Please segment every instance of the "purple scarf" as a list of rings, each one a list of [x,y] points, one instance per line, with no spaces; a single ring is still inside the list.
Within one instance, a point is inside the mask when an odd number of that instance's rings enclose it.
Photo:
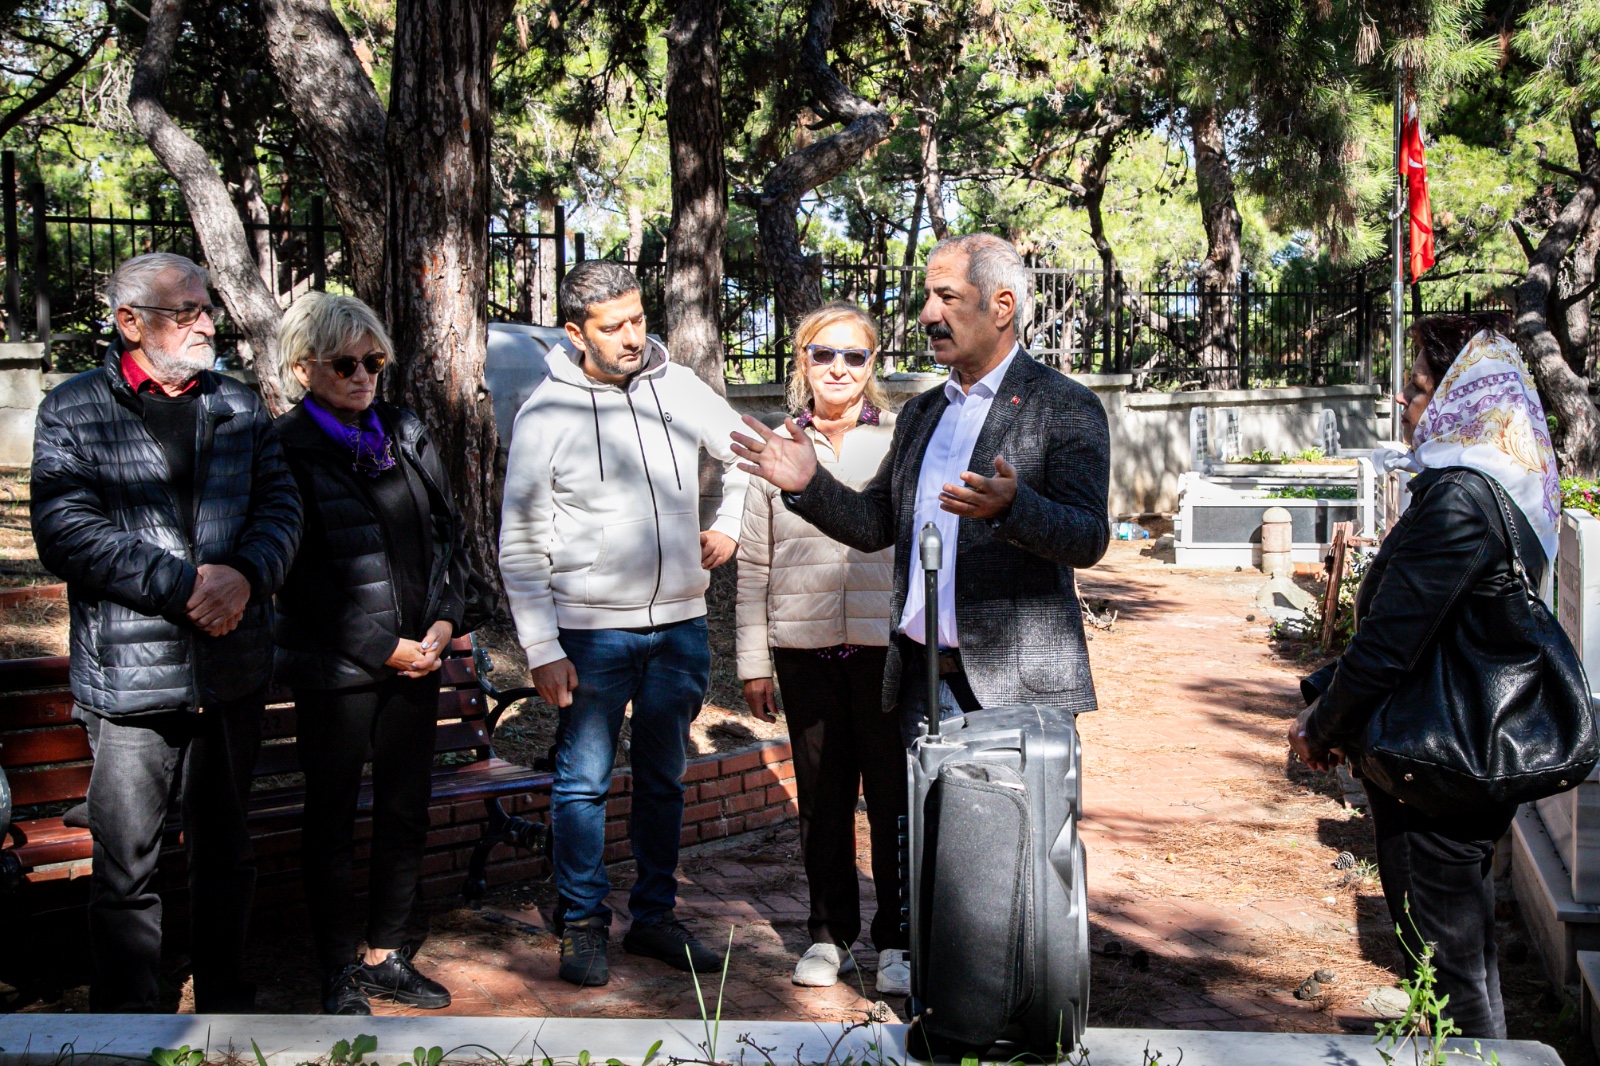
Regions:
[[[313,420],[328,436],[351,451],[353,469],[373,477],[394,467],[396,462],[388,435],[374,410],[370,408],[365,412],[364,428],[348,426],[308,395],[302,401],[307,412]]]

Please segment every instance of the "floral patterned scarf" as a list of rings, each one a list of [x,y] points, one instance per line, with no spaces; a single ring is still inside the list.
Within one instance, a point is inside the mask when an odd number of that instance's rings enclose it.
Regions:
[[[1549,563],[1555,560],[1560,502],[1559,478],[1546,416],[1533,381],[1514,342],[1500,334],[1486,329],[1473,337],[1456,357],[1418,423],[1411,456],[1425,469],[1459,466],[1476,469],[1498,481],[1534,528]]]

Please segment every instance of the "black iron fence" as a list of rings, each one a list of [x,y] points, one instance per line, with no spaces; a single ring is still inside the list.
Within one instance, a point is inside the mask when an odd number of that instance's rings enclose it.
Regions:
[[[566,273],[569,240],[564,209],[558,204],[554,209],[552,231],[523,231],[500,228],[498,220],[492,223],[489,238],[488,285],[487,304],[491,320],[555,326],[557,290]],[[585,236],[581,231],[569,235],[575,262],[582,262],[585,257]]]
[[[1356,284],[1340,288],[1288,290],[1260,289],[1247,274],[1236,288],[1212,294],[1160,279],[1139,286],[1094,267],[1033,265],[1033,309],[1023,333],[1031,354],[1067,373],[1129,373],[1135,389],[1236,388],[1356,384],[1386,381],[1388,359],[1389,292]],[[879,321],[885,370],[935,371],[919,316],[924,302],[925,267],[868,263],[822,262],[819,269],[823,298],[857,301]],[[758,262],[731,259],[726,266],[723,295],[724,339],[729,380],[755,383],[780,379],[792,355],[763,266]],[[626,263],[643,281],[647,316],[661,323],[664,266],[659,262]],[[1463,305],[1429,306],[1427,311],[1471,309],[1470,298]],[[1410,318],[1420,311],[1409,305],[1403,312]]]
[[[1129,374],[1135,389],[1232,388],[1362,384],[1387,381],[1389,292],[1360,283],[1301,291],[1260,288],[1248,274],[1227,292],[1204,292],[1192,283],[1157,279],[1136,284],[1099,266],[1033,264],[1033,310],[1023,330],[1030,352],[1064,372]],[[0,159],[5,254],[4,325],[7,340],[45,340],[47,364],[70,370],[93,365],[109,336],[108,313],[99,296],[114,265],[133,254],[171,250],[204,261],[194,228],[173,203],[152,202],[139,211],[127,207],[51,205],[37,182],[19,194],[11,152]],[[488,236],[488,309],[491,319],[555,325],[557,289],[572,260],[584,260],[584,234],[567,231],[565,215],[558,207],[550,231],[514,231],[496,220]],[[880,324],[885,372],[935,370],[919,318],[924,305],[924,266],[823,260],[816,266],[824,298],[852,301],[866,308]],[[341,229],[325,219],[322,200],[313,198],[304,214],[282,212],[269,223],[246,225],[264,282],[285,307],[305,291],[348,287],[348,263]],[[728,380],[755,383],[782,380],[792,354],[767,273],[760,261],[736,258],[726,262],[723,292],[723,337]],[[664,263],[625,262],[640,278],[651,328],[664,329]],[[239,339],[225,319],[218,323],[218,348],[224,358],[236,358]],[[1409,301],[1403,315],[1472,309],[1470,297],[1458,306]]]
[[[924,303],[925,266],[860,262],[823,261],[816,266],[823,299],[855,302],[867,310],[879,324],[883,366],[886,372],[936,370],[919,317]],[[1104,289],[1098,272],[1084,267],[1035,267],[1035,311],[1029,335],[1030,352],[1069,373],[1098,370],[1111,334],[1106,328]],[[722,312],[725,361],[729,382],[760,383],[781,380],[792,354],[787,332],[777,312],[775,297],[764,265],[758,260],[730,259],[725,263]],[[641,278],[647,316],[652,323],[663,323],[665,266],[661,261],[623,262]]]
[[[4,303],[6,340],[42,341],[46,367],[63,370],[81,370],[97,362],[110,336],[109,312],[100,296],[115,265],[133,255],[159,251],[178,253],[203,263],[204,258],[194,226],[173,204],[157,199],[139,209],[117,205],[75,204],[50,205],[43,185],[33,182],[21,198],[17,193],[13,155],[8,150],[0,159],[0,195],[3,199],[6,281]],[[316,197],[304,213],[278,212],[271,222],[243,225],[264,283],[284,307],[309,290],[346,287],[348,263],[341,229],[325,220],[322,200]],[[240,338],[224,313],[217,323],[217,349],[223,360],[237,361]],[[23,293],[31,296],[32,324],[25,323]]]
[[[1234,388],[1364,384],[1374,381],[1375,359],[1387,361],[1388,293],[1357,286],[1314,290],[1269,290],[1256,287],[1245,273],[1235,289],[1207,292],[1194,285],[1119,286],[1114,299],[1117,371],[1134,375],[1137,388]]]

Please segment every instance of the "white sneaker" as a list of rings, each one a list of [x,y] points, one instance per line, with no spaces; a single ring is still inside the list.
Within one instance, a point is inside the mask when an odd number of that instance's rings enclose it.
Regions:
[[[791,981],[796,985],[810,987],[826,987],[835,984],[839,975],[852,972],[855,968],[855,962],[848,952],[837,945],[829,943],[814,943],[798,961]]]
[[[908,951],[901,949],[885,949],[879,953],[879,958],[876,985],[877,992],[884,995],[909,995],[911,990]]]

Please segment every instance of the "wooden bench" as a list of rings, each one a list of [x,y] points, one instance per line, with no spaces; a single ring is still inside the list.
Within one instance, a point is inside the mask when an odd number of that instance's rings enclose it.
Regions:
[[[73,703],[68,684],[69,659],[64,657],[0,661],[0,764],[9,779],[15,813],[10,827],[0,826],[0,895],[16,892],[25,885],[74,879],[88,872],[93,849],[88,829],[65,824],[62,815],[86,796],[93,761],[85,731],[71,716]],[[458,638],[442,667],[431,804],[435,809],[482,802],[481,827],[464,840],[460,825],[437,835],[456,850],[473,845],[461,890],[468,902],[477,904],[486,889],[485,871],[492,849],[501,844],[543,851],[547,836],[547,826],[507,812],[506,801],[527,809],[539,774],[496,757],[490,740],[504,711],[535,694],[531,688],[499,692],[486,677],[491,668],[486,654],[467,638]],[[297,894],[299,829],[303,814],[303,787],[281,779],[300,770],[295,744],[296,714],[286,690],[270,692],[249,815],[262,881],[277,881],[291,894]],[[177,822],[169,822],[163,857],[163,882],[175,886],[182,881],[170,875],[184,864]],[[363,785],[360,804],[363,819],[370,813],[370,781]],[[433,818],[435,826],[452,820]]]

